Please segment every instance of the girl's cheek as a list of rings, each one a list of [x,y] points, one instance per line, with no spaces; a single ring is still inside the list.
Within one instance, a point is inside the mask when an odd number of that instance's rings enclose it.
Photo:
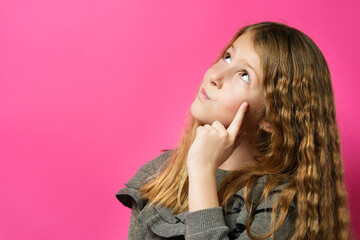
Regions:
[[[235,117],[236,114],[241,104],[240,102],[236,101],[234,101],[234,98],[225,98],[222,105],[223,107],[223,111],[227,113],[227,115],[231,115],[231,116]]]
[[[225,127],[228,127],[231,123],[236,115],[240,107],[242,102],[241,103],[237,102],[234,101],[234,98],[229,98],[227,99],[222,99],[224,100],[222,103],[218,112],[219,112],[219,118],[220,122],[222,122]]]

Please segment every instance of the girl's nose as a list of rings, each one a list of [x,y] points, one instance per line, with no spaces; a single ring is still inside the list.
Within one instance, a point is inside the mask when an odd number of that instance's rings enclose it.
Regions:
[[[216,71],[211,74],[209,79],[212,86],[217,86],[215,87],[221,88],[222,85],[224,80],[224,73],[221,71]]]

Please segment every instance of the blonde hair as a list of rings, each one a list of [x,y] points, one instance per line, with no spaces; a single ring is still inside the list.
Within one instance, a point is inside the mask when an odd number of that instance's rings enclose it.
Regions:
[[[251,216],[245,229],[252,239],[264,239],[272,235],[280,226],[288,213],[291,201],[295,201],[297,206],[294,239],[348,239],[350,222],[347,204],[347,195],[344,185],[342,160],[340,150],[340,139],[337,126],[333,92],[330,74],[326,60],[317,46],[308,36],[298,30],[280,23],[270,22],[262,22],[240,28],[223,49],[216,62],[222,58],[225,52],[236,39],[245,32],[249,32],[252,36],[254,48],[261,60],[261,66],[263,74],[262,87],[265,101],[264,108],[264,116],[273,127],[273,133],[268,133],[259,128],[257,133],[255,157],[257,161],[250,169],[237,171],[233,171],[223,179],[218,195],[221,207],[226,208],[226,203],[235,192],[245,186],[245,202],[250,209],[256,208],[249,199],[249,191],[251,187],[261,176],[267,175],[268,179],[262,197],[266,199],[270,192],[281,182],[285,180],[289,183],[281,192],[280,196],[273,206],[272,219],[272,231],[262,236],[255,236],[250,232]],[[196,128],[201,125],[199,121],[192,117],[188,112],[184,131],[177,148],[170,157],[164,170],[156,175],[153,180],[141,187],[143,197],[150,200],[150,204],[159,204],[173,209],[173,213],[179,213],[188,210],[188,177],[186,159],[188,151],[195,138]]]

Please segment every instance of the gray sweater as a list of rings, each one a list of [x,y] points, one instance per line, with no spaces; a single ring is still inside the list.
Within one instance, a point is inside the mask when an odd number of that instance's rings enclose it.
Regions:
[[[162,153],[141,167],[134,176],[125,185],[126,187],[122,189],[115,194],[118,200],[124,205],[132,209],[128,235],[128,240],[137,240],[152,239],[156,240],[167,239],[176,240],[180,239],[197,240],[205,240],[252,239],[247,235],[246,226],[249,214],[244,202],[244,188],[239,190],[228,200],[226,212],[222,207],[216,207],[190,212],[186,211],[178,214],[172,214],[171,209],[157,205],[149,207],[148,202],[143,198],[139,188],[145,183],[149,181],[149,177],[153,175],[157,170],[163,166],[162,164],[170,155],[174,149]],[[265,184],[265,177],[258,179],[256,184],[252,189],[253,197],[252,201],[259,204],[256,210],[251,212],[253,220],[249,230],[256,235],[261,235],[268,232],[270,226],[272,205],[277,199],[281,190],[284,185],[277,186],[272,192],[266,201],[259,201],[261,195]],[[274,234],[274,239],[290,239],[294,230],[295,224],[296,205],[293,201],[290,206],[289,213],[280,227]],[[219,182],[229,171],[218,169],[216,175],[216,181],[219,188]]]

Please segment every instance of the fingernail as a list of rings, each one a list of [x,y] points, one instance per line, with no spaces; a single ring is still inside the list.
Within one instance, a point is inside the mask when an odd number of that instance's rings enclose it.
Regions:
[[[243,109],[246,109],[248,105],[247,101],[246,103],[245,101],[243,104]]]

